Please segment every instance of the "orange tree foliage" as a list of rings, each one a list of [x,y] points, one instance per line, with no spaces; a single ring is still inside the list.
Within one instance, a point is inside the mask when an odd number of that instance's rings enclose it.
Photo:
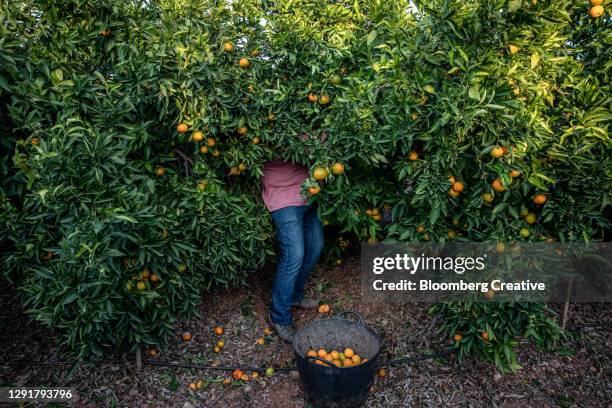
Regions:
[[[324,181],[309,179],[303,189],[319,185],[320,193],[312,197],[325,221],[343,234],[330,250],[337,257],[349,240],[586,241],[603,239],[610,188],[609,87],[610,15],[590,18],[587,5],[571,1],[454,0],[406,1],[206,1],[109,1],[101,6],[80,0],[55,1],[1,2],[0,98],[6,108],[2,113],[2,233],[6,276],[19,281],[30,312],[39,320],[60,330],[60,344],[83,355],[101,354],[106,346],[163,343],[177,314],[192,312],[201,290],[242,282],[245,270],[258,268],[271,253],[271,223],[259,199],[259,179],[264,161],[278,156],[311,167],[343,163],[344,174],[329,174]],[[449,305],[434,308],[445,317],[444,332],[463,331],[462,355],[479,355],[506,369],[517,368],[511,350],[515,336],[530,335],[546,346],[559,335],[543,305]],[[487,343],[469,343],[469,338],[487,327],[496,335]],[[499,309],[512,310],[511,316],[536,316],[514,321],[500,317]],[[140,276],[145,268],[161,278],[157,283]],[[544,206],[532,202],[538,193],[547,196]],[[535,213],[536,223],[526,223],[525,214]],[[188,127],[186,133],[176,130],[180,122]]]

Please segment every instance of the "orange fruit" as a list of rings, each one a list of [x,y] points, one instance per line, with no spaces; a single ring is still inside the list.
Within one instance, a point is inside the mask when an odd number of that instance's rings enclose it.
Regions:
[[[220,151],[219,151],[216,149],[212,151],[212,156],[216,158],[220,156]]]
[[[343,352],[343,353],[347,358],[351,358],[355,355],[354,351],[350,348],[345,348]]]
[[[362,361],[361,357],[359,355],[355,354],[356,355],[353,355],[351,359],[354,364],[357,365],[361,363]]]
[[[340,356],[339,352],[336,350],[334,350],[329,353],[331,356],[333,361],[334,360],[339,360]]]
[[[218,353],[222,350],[217,346],[214,346],[216,347],[213,347],[213,351],[214,353]]]
[[[325,94],[323,94],[319,99],[319,104],[324,105],[328,104],[330,100],[329,96]]]
[[[317,351],[313,350],[309,350],[307,353],[307,357],[316,357],[318,356]]]
[[[493,195],[490,193],[484,193],[482,197],[484,202],[489,203],[491,203],[494,199]]]
[[[208,153],[208,146],[201,146],[200,151],[200,153],[204,154]]]
[[[376,216],[380,214],[380,210],[377,208],[373,208],[371,211],[371,215],[374,216]]]
[[[319,166],[314,169],[313,174],[314,179],[317,180],[321,181],[326,179],[328,175],[328,169],[324,167]]]
[[[184,123],[179,123],[176,128],[179,133],[183,133],[187,132],[188,128],[188,126]]]
[[[386,370],[382,368],[378,370],[377,375],[380,377],[385,377],[386,375]]]
[[[247,169],[247,165],[245,163],[241,163],[238,165],[238,169],[241,171],[245,171]]]
[[[525,228],[521,228],[519,232],[520,236],[523,238],[528,238],[530,234],[530,233],[529,229]]]
[[[256,145],[260,143],[260,141],[259,137],[255,137],[252,139],[252,143]]]
[[[151,357],[155,357],[157,354],[157,352],[155,348],[149,348],[148,351],[148,355]]]
[[[503,147],[497,146],[496,146],[491,150],[490,155],[494,158],[500,158],[504,155],[504,151]]]
[[[235,369],[232,373],[232,375],[233,379],[237,380],[241,379],[241,378],[244,373],[239,369]]]
[[[229,52],[233,51],[234,47],[233,43],[229,42],[225,42],[224,45],[224,50],[225,52]]]
[[[315,195],[319,193],[320,191],[320,187],[318,186],[310,186],[308,190],[311,195]]]
[[[257,340],[257,344],[260,345],[264,345],[265,343],[265,342],[264,338],[260,338]]]
[[[603,0],[590,0],[590,4],[593,6],[599,6],[603,4]]]
[[[547,202],[547,196],[544,194],[540,193],[533,197],[533,203],[537,205],[541,205]]]
[[[353,365],[353,361],[351,359],[347,358],[343,360],[342,364],[344,367],[348,367]]]
[[[226,385],[230,384],[231,382],[231,380],[227,378],[226,377],[223,381],[223,384]]]
[[[495,179],[491,184],[492,188],[497,192],[502,192],[506,191],[506,188],[499,179]]]
[[[195,142],[199,142],[203,140],[204,138],[204,134],[202,133],[203,132],[197,131],[193,133],[192,132],[191,139]]]
[[[208,184],[206,181],[199,181],[197,187],[198,191],[203,191],[207,188]],[[181,270],[181,267],[179,267],[179,272],[183,272]]]
[[[275,114],[271,112],[270,112],[267,117],[268,121],[272,122],[273,121],[275,120]]]
[[[253,372],[251,376],[253,379],[257,379],[259,376],[258,372]]]
[[[265,335],[269,335],[272,331],[269,327],[265,327],[263,331]]]
[[[378,222],[382,220],[382,215],[380,214],[375,214],[377,215],[372,215],[372,217],[374,220]]]
[[[214,328],[214,332],[215,334],[220,336],[221,335],[224,333],[224,329],[222,327],[218,326]]]
[[[528,213],[525,217],[525,221],[529,224],[533,224],[536,222],[537,218],[536,214],[534,213]]]
[[[160,166],[156,168],[155,173],[157,176],[161,176],[165,174],[165,168],[161,166]]]
[[[103,37],[106,37],[110,35],[112,31],[110,28],[108,28],[104,30],[100,33]]]
[[[309,93],[308,96],[308,100],[313,103],[318,101],[318,97],[317,95],[313,93]]]
[[[419,154],[415,151],[411,151],[408,157],[410,161],[415,161],[419,159]]]
[[[465,184],[462,182],[455,182],[454,184],[453,182],[452,188],[454,191],[459,192],[463,191],[465,187]]]
[[[496,252],[500,253],[500,254],[505,252],[505,244],[501,242],[500,242],[498,243],[497,243],[495,248]]]
[[[327,355],[327,353],[325,349],[322,348],[317,351],[317,355],[318,357],[323,358]]]
[[[152,275],[151,273],[150,280],[153,282],[158,282],[160,280],[159,276],[154,273]]]
[[[190,383],[188,386],[190,390],[195,391],[197,390],[197,384],[195,383]]]
[[[461,334],[457,333],[456,333],[453,338],[455,342],[460,342],[463,338]]]
[[[521,172],[517,170],[511,170],[509,173],[509,175],[513,178],[518,178],[521,174]]]
[[[192,338],[192,334],[188,331],[184,331],[181,336],[182,340],[186,342],[191,340]]]
[[[419,225],[418,227],[417,225],[416,231],[419,233],[424,233],[426,230],[424,226],[423,225]]]
[[[246,126],[242,126],[238,128],[237,131],[240,135],[244,135],[248,133],[248,127]]]
[[[41,144],[40,143],[39,139],[37,138],[32,138],[31,140],[31,144],[36,146],[37,145]]]
[[[141,276],[144,279],[148,279],[150,275],[150,272],[148,268],[146,267],[142,269]]]
[[[322,314],[326,314],[330,312],[330,306],[327,304],[323,304],[318,307],[318,312]]]
[[[411,115],[411,119],[414,121],[416,121],[418,118],[418,114],[415,112],[414,111]]]
[[[342,164],[343,163],[337,162],[333,164],[332,169],[332,173],[335,175],[339,175],[344,173],[344,165]]]
[[[203,380],[202,382],[201,380],[197,382],[196,385],[197,389],[199,390],[203,388],[203,383],[204,385]]]
[[[599,5],[595,6],[594,6],[590,9],[589,10],[589,15],[593,18],[597,18],[604,14],[604,10],[603,6]]]
[[[508,47],[510,54],[515,54],[519,52],[520,48],[517,46],[513,44],[508,44]]]
[[[481,338],[486,342],[489,341],[489,336],[488,332],[484,332],[484,330],[481,334]]]
[[[457,191],[455,191],[452,187],[450,190],[449,188],[448,194],[452,197],[457,197],[461,194]]]
[[[250,66],[250,62],[248,58],[244,58],[244,57],[239,59],[238,63],[241,68],[247,68]]]
[[[342,365],[341,361],[337,359],[333,360],[332,359],[332,364],[333,364],[338,367],[341,367]]]
[[[216,145],[216,140],[214,138],[210,137],[208,138],[207,139],[207,145],[208,147],[212,147]]]
[[[451,185],[455,183],[456,181],[455,177],[451,175],[450,177],[449,175],[449,181]]]
[[[232,175],[236,176],[240,174],[239,168],[235,166],[230,168],[229,174]]]
[[[222,348],[223,348],[225,344],[224,345],[224,341],[221,340],[217,342],[217,347]]]

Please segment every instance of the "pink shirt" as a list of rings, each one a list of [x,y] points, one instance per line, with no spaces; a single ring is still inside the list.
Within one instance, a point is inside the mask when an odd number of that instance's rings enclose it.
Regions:
[[[302,206],[307,204],[307,200],[301,193],[301,185],[308,177],[308,171],[305,167],[298,166],[280,159],[275,159],[264,164],[262,182],[263,186],[262,197],[268,211],[272,212],[288,206]]]

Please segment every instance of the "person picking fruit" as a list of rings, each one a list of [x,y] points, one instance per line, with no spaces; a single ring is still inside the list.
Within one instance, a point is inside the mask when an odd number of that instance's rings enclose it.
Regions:
[[[278,159],[264,163],[262,182],[262,198],[271,215],[277,230],[276,235],[280,251],[273,288],[269,319],[280,338],[290,343],[295,333],[291,311],[292,306],[301,308],[314,309],[318,306],[318,300],[304,298],[304,286],[321,253],[323,245],[323,227],[315,206],[307,204],[307,200],[301,193],[301,186],[309,175],[306,168]]]

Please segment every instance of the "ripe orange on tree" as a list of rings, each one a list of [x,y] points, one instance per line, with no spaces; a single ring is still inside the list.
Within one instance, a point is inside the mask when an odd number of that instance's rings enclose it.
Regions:
[[[490,341],[489,340],[489,336],[488,332],[484,331],[481,334],[481,338],[486,342]]]
[[[326,94],[322,94],[320,98],[319,99],[319,104],[324,105],[328,104],[330,100],[329,96]]]
[[[199,142],[203,140],[204,138],[204,134],[202,133],[203,132],[197,131],[193,133],[192,132],[191,139],[195,142]]]
[[[224,50],[225,52],[229,52],[233,51],[234,47],[233,43],[229,42],[225,42],[224,45]]]
[[[188,386],[190,390],[195,391],[197,390],[197,384],[195,383],[190,383]]]
[[[144,281],[143,282],[142,280],[137,282],[136,287],[138,290],[142,291],[146,289],[146,285]]]
[[[308,190],[311,195],[315,195],[319,193],[320,191],[320,187],[318,186],[310,186],[308,189]]]
[[[463,336],[461,334],[457,333],[453,336],[454,341],[456,342],[460,342],[463,338]]]
[[[534,213],[528,213],[525,217],[525,221],[529,224],[533,224],[536,222],[537,218],[536,214]]]
[[[223,334],[224,333],[224,329],[222,327],[218,326],[214,328],[214,333],[219,336]]]
[[[460,194],[461,193],[455,190],[451,187],[448,192],[448,194],[452,197],[458,197]]]
[[[503,147],[499,146],[496,146],[491,150],[490,155],[494,158],[501,158],[505,153]]]
[[[596,5],[589,9],[589,15],[593,18],[597,18],[604,14],[604,10],[603,6],[599,5]]]
[[[461,192],[464,190],[465,186],[466,185],[462,182],[456,181],[458,182],[453,183],[452,188],[453,190],[457,192]]]
[[[510,54],[515,54],[519,52],[520,48],[514,44],[508,44],[508,47]]]
[[[242,126],[238,128],[237,131],[240,135],[244,135],[248,133],[248,127],[246,126]]]
[[[192,334],[188,331],[186,331],[181,334],[181,336],[182,340],[186,342],[190,341],[192,338]]]
[[[313,171],[313,178],[316,180],[321,181],[326,179],[329,173],[327,168],[326,167],[318,166]]]
[[[603,0],[590,0],[590,4],[593,6],[599,6],[603,4]]]
[[[410,161],[415,161],[419,159],[419,155],[418,152],[414,151],[411,151],[408,157]]]
[[[547,200],[547,196],[544,194],[540,193],[533,197],[533,203],[537,205],[543,205]]]
[[[509,173],[509,175],[513,178],[518,178],[521,174],[521,172],[517,170],[511,170]]]
[[[260,345],[264,345],[265,343],[265,342],[264,338],[260,338],[257,340],[257,344]]]
[[[184,133],[188,131],[188,127],[187,124],[183,123],[179,123],[176,128],[179,133]]]
[[[41,144],[40,143],[39,139],[37,138],[32,138],[31,140],[31,144],[36,146],[37,145]]]
[[[256,57],[260,55],[260,51],[256,49],[255,49],[251,51],[250,54],[252,57]]]
[[[154,273],[152,274],[151,274],[150,278],[151,282],[158,282],[160,279],[158,275]]]
[[[161,176],[165,174],[165,168],[162,166],[158,166],[155,171],[155,173],[157,176]]]
[[[151,347],[148,350],[148,355],[151,357],[155,357],[157,354],[157,352],[155,348]]]
[[[217,347],[221,348],[220,349],[224,347],[225,345],[224,341],[220,340],[217,343]]]
[[[506,191],[506,188],[499,179],[495,179],[491,184],[492,188],[497,192],[502,192]]]
[[[317,355],[318,357],[323,358],[327,355],[327,353],[325,349],[322,348],[317,351]]]
[[[258,137],[254,137],[252,140],[252,144],[255,144],[256,145],[260,143],[260,138]]]
[[[207,137],[207,145],[208,147],[212,147],[216,145],[216,141],[213,137],[209,137],[208,139]]]
[[[343,163],[337,162],[333,164],[332,169],[332,173],[335,175],[339,175],[344,173],[344,165],[342,164]]]
[[[309,93],[308,96],[308,100],[313,103],[318,101],[318,97],[317,95],[313,93]]]
[[[330,312],[330,306],[327,304],[323,304],[318,307],[318,312],[322,314],[326,314]]]
[[[200,153],[204,154],[208,153],[208,146],[201,146],[200,149]]]
[[[247,68],[250,66],[250,62],[248,58],[247,58],[244,57],[239,59],[238,63],[241,68]]]
[[[271,112],[270,112],[267,117],[268,121],[272,122],[273,121],[275,120],[275,114]]]

